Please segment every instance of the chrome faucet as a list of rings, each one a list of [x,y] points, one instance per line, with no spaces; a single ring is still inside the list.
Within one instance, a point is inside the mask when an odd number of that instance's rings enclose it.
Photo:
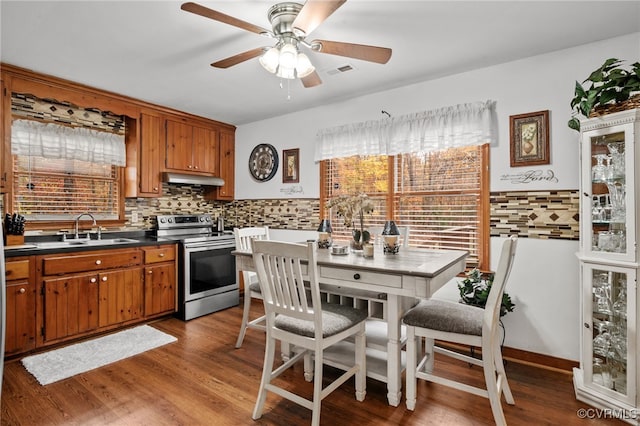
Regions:
[[[85,215],[90,217],[93,221],[93,226],[94,226],[98,225],[94,217],[91,213],[85,212],[87,213],[83,213],[76,217],[75,221],[74,236],[75,239],[79,239],[79,221],[81,217],[85,216]],[[87,232],[87,237],[89,237],[89,235]]]

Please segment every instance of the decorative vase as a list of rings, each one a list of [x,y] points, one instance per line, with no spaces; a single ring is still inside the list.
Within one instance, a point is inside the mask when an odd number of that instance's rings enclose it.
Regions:
[[[352,237],[350,245],[352,251],[363,251],[363,245],[369,242],[370,238],[370,233],[366,230],[361,230],[354,229],[352,232]]]

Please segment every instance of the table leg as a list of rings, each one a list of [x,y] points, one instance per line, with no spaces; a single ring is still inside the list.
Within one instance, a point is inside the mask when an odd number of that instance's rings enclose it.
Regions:
[[[387,315],[387,331],[388,335],[387,350],[387,375],[388,403],[393,406],[398,406],[400,402],[402,393],[401,376],[402,371],[401,352],[401,335],[400,328],[403,311],[401,304],[402,297],[392,294],[388,294],[387,304],[388,308]]]

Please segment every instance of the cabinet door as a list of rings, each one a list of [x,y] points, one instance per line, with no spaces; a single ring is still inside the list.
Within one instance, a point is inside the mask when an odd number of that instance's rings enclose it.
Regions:
[[[170,169],[186,171],[193,171],[192,154],[193,127],[184,123],[168,120],[166,122],[166,168]]]
[[[637,359],[636,348],[636,269],[585,263],[582,268],[583,288],[583,355],[584,381],[587,386],[616,400],[635,405],[636,383],[636,363]]]
[[[193,159],[194,171],[206,173],[217,174],[217,169],[217,131],[210,129],[198,127],[193,127]]]
[[[175,311],[176,303],[176,278],[175,263],[161,264],[145,267],[145,316],[150,316],[162,313]]]
[[[43,341],[48,342],[94,330],[98,327],[98,280],[96,274],[86,274],[60,278],[44,279],[44,314]]]
[[[98,292],[99,296],[99,326],[103,327],[121,323],[137,319],[142,317],[143,297],[143,287],[141,273],[141,267],[132,269],[100,273],[98,276],[99,288]]]
[[[9,178],[6,165],[7,166],[11,164],[10,157],[10,124],[11,122],[10,91],[6,90],[5,85],[3,80],[0,80],[0,189],[3,193],[7,191],[9,186],[8,184]]]
[[[235,137],[233,133],[225,132],[220,132],[219,144],[220,156],[220,163],[219,168],[220,172],[220,176],[225,182],[223,186],[217,188],[217,198],[225,200],[234,200],[234,182],[235,160]]]
[[[635,188],[633,124],[629,123],[585,131],[582,136],[582,193],[584,198],[580,217],[583,252],[587,258],[605,260],[636,262]]]
[[[139,176],[139,196],[158,196],[162,195],[161,178],[162,161],[164,161],[164,154],[162,147],[164,140],[164,122],[162,118],[142,113],[140,119],[140,153]]]
[[[36,331],[35,320],[35,311],[36,295],[35,284],[29,282],[29,280],[8,281],[6,291],[6,329],[5,352],[8,355],[27,351],[35,348],[35,335]]]

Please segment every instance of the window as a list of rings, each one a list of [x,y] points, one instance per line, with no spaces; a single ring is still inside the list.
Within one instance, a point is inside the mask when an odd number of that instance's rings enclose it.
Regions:
[[[117,166],[101,164],[78,160],[58,159],[51,159],[35,156],[13,155],[13,210],[23,215],[28,220],[47,220],[51,221],[62,220],[70,220],[83,212],[91,212],[96,219],[109,220],[117,220],[119,212],[120,189]]]
[[[397,224],[410,226],[409,244],[414,247],[469,250],[470,254],[466,263],[471,267],[488,268],[488,205],[489,201],[488,186],[488,145],[464,147],[426,153],[403,154],[395,156],[356,156],[322,161],[321,197],[322,209],[329,199],[341,195],[365,192],[375,201],[376,209],[366,220],[367,226],[381,226],[386,218],[392,218]],[[350,239],[351,230],[345,228],[343,222],[332,212],[331,220],[335,239]]]
[[[12,190],[8,209],[24,216],[29,222],[40,221],[39,226],[55,225],[55,221],[67,221],[75,219],[81,213],[90,212],[97,220],[119,220],[123,210],[122,204],[124,199],[121,189],[122,168],[125,164],[125,144],[124,131],[119,134],[113,132],[85,127],[62,125],[57,123],[27,119],[16,119],[12,122],[11,135],[12,173]]]

